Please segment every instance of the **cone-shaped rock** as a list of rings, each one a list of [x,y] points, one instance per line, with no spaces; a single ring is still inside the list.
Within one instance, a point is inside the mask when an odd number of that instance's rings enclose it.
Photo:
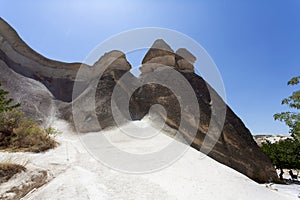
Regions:
[[[146,54],[142,62],[142,64],[147,63],[154,63],[161,64],[174,67],[175,63],[175,56],[174,52],[171,48],[165,41],[161,39],[157,39],[153,44],[149,50]]]

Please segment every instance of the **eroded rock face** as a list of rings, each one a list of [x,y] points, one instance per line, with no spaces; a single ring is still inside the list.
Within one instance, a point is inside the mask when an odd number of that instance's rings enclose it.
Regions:
[[[185,131],[181,132],[186,140],[190,141],[193,148],[201,150],[205,138],[208,134],[210,123],[216,124],[214,128],[218,130],[218,116],[212,114],[213,111],[217,113],[225,108],[226,114],[225,123],[220,136],[214,148],[207,154],[214,159],[244,174],[258,182],[265,182],[269,180],[277,180],[277,175],[268,157],[262,153],[260,149],[254,141],[250,132],[243,123],[225,103],[221,98],[202,78],[193,72],[194,70],[193,64],[196,59],[192,54],[185,49],[180,49],[176,51],[176,66],[173,67],[186,78],[195,92],[200,110],[200,116],[195,116],[192,108],[187,105],[182,109],[186,111],[181,115],[181,109],[178,99],[171,90],[158,84],[147,84],[136,91],[131,97],[133,102],[130,106],[130,111],[134,118],[139,119],[143,118],[149,111],[152,105],[159,104],[163,106],[167,112],[167,116],[162,113],[158,113],[161,117],[165,119],[166,123],[173,128],[178,129],[180,125],[180,121],[184,120],[190,123],[190,127],[196,126],[191,119],[200,118],[200,123],[197,127],[197,134],[194,139],[190,137],[191,134],[189,129],[185,129]],[[150,72],[157,70],[164,71],[164,67],[161,63],[156,66],[152,66],[141,68],[143,73],[139,79],[146,79],[148,75],[152,76]],[[180,87],[182,83],[176,79],[174,87]],[[217,102],[213,108],[212,101]]]
[[[184,120],[197,129],[196,138],[190,138],[189,129],[182,132],[186,140],[191,140],[191,147],[200,150],[208,131],[210,123],[217,121],[218,116],[211,114],[224,108],[220,106],[212,107],[212,99],[220,105],[225,105],[226,113],[225,123],[217,143],[209,154],[209,156],[259,182],[266,182],[271,179],[276,180],[277,175],[270,161],[260,150],[254,141],[249,131],[242,122],[217,94],[201,77],[194,73],[193,65],[196,59],[192,54],[185,49],[179,49],[175,52],[162,39],[156,40],[143,60],[141,69],[142,73],[140,77],[136,78],[129,71],[131,67],[123,53],[119,51],[108,52],[103,56],[92,67],[83,65],[86,75],[76,80],[77,71],[82,64],[78,63],[68,64],[50,60],[43,57],[35,52],[24,43],[10,26],[0,19],[0,62],[1,72],[0,76],[3,87],[11,92],[11,96],[17,101],[21,98],[24,106],[24,110],[38,120],[45,121],[45,116],[49,116],[51,99],[62,100],[58,104],[61,117],[71,122],[74,121],[73,111],[76,115],[76,128],[81,132],[98,131],[99,127],[104,128],[115,124],[111,108],[111,97],[116,86],[121,86],[120,94],[116,100],[116,104],[129,98],[130,113],[133,120],[140,119],[148,113],[151,106],[157,104],[163,105],[167,113],[158,113],[166,120],[167,124],[175,129],[179,127],[180,120]],[[162,72],[166,70],[165,66],[174,69],[184,77],[188,82],[195,92],[200,110],[200,116],[196,116],[193,108],[187,104],[181,116],[178,97],[169,89],[158,84],[148,84],[139,88],[130,96],[130,85],[136,86],[138,82],[144,79],[152,72]],[[70,103],[75,79],[78,87],[72,103]],[[128,76],[127,83],[120,81],[125,74]],[[181,86],[180,80],[174,80],[176,88]],[[201,119],[199,124],[193,123],[197,118]],[[221,128],[216,122],[215,129]],[[99,74],[102,74],[100,79]]]
[[[176,62],[178,70],[184,72],[194,72],[194,66],[193,66],[196,60],[196,57],[189,52],[189,51],[184,48],[181,48],[176,51]]]
[[[50,177],[47,172],[47,171],[42,169],[36,168],[32,169],[30,169],[23,172],[19,174],[16,174],[14,177],[15,180],[9,180],[8,182],[1,184],[0,189],[0,198],[3,200],[13,200],[20,199],[34,189],[42,186],[47,183],[48,179],[50,179]]]
[[[98,131],[107,127],[115,125],[115,122],[113,118],[111,107],[111,97],[114,89],[118,83],[118,80],[126,73],[131,70],[131,65],[127,61],[125,56],[123,52],[117,51],[106,52],[93,66],[95,74],[89,78],[92,78],[89,85],[85,91],[71,103],[66,105],[64,105],[60,108],[63,118],[74,124],[77,131],[82,132]],[[132,79],[136,78],[130,74]],[[123,95],[128,95],[125,91]],[[118,100],[122,100],[120,97]]]
[[[240,119],[239,119],[228,106],[227,111],[224,127],[218,140],[212,151],[210,151],[208,155],[214,159],[244,174],[258,182],[265,182],[272,179],[277,181],[277,175],[268,157],[264,154],[261,151],[252,138],[251,134]],[[167,112],[167,117],[160,113],[161,117],[165,119],[167,124],[173,128],[178,129],[181,120],[185,120],[189,123],[189,119],[197,117],[192,114],[192,110],[187,109],[183,116],[180,112],[181,109],[177,98],[169,89],[156,84],[149,84],[136,91],[132,97],[136,104],[131,104],[130,110],[133,116],[137,119],[143,118],[148,112],[152,105],[159,104],[165,108]],[[202,78],[195,74],[191,73],[182,73],[190,83],[194,89],[197,97],[200,109],[200,122],[197,133],[196,138],[192,139],[191,146],[198,150],[202,147],[203,142],[207,134],[210,123],[212,109],[210,103],[211,99],[207,87],[206,83]],[[189,135],[189,130],[186,130],[186,132],[182,132],[186,139],[186,140],[190,140]],[[190,126],[195,126],[191,122]]]
[[[113,71],[118,70],[129,71],[131,68],[131,66],[129,62],[128,62],[124,53],[120,51],[114,50],[104,54],[93,66],[93,68],[100,69],[105,69],[105,71],[103,73],[107,74],[112,72]]]
[[[55,97],[57,99],[70,102],[72,99],[72,95],[73,85],[76,77],[77,71],[80,67],[84,68],[88,71],[90,71],[90,67],[86,65],[82,65],[81,63],[65,63],[52,60],[46,58],[37,53],[33,50],[27,45],[22,40],[14,30],[14,29],[7,24],[1,17],[0,20],[0,57],[3,62],[13,70],[19,74],[24,76],[30,78],[34,79],[44,84],[51,92]],[[81,82],[82,88],[80,92],[84,90],[87,86],[87,80],[77,80]]]
[[[142,74],[155,71],[157,68],[161,68],[161,64],[162,65],[174,68],[179,71],[183,72],[192,73],[194,72],[194,66],[193,66],[196,60],[196,57],[186,49],[184,48],[179,48],[174,54],[174,52],[167,43],[161,39],[157,39],[146,54],[142,62],[142,66],[140,68],[140,72],[141,70]],[[156,64],[156,66],[154,65],[152,64]]]
[[[2,88],[10,92],[8,96],[9,98],[13,98],[15,103],[21,102],[21,106],[20,109],[24,112],[26,116],[36,121],[41,124],[45,125],[50,121],[49,117],[54,113],[53,97],[46,87],[41,83],[32,79],[23,76],[18,74],[12,70],[0,59],[0,80],[2,84]]]
[[[159,65],[163,65],[171,67],[174,67],[175,65],[175,55],[173,51],[167,43],[165,43],[165,41],[161,39],[157,39],[159,40],[156,40],[147,53],[144,58],[142,62],[142,66],[140,67],[140,71],[143,73],[154,71]],[[156,66],[152,64],[157,64]]]
[[[155,59],[161,57],[167,56],[174,57],[174,63],[175,61],[175,56],[173,51],[169,45],[163,40],[161,39],[157,39],[153,44],[149,50],[146,54],[143,60],[142,59],[142,64],[149,62],[151,62],[152,59]],[[170,61],[169,66],[173,66],[174,64],[172,59],[170,59],[171,63]],[[165,60],[164,62],[166,62]],[[153,61],[152,62],[153,64]]]

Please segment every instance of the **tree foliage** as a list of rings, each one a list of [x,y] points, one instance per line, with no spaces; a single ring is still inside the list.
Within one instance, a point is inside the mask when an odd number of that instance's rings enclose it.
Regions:
[[[282,105],[288,105],[289,107],[292,111],[289,111],[278,113],[274,115],[274,119],[283,122],[290,128],[290,132],[295,139],[300,140],[300,112],[299,114],[300,106],[300,90],[295,90],[297,91],[293,92],[291,96],[282,100]],[[292,78],[289,82],[288,80],[288,85],[295,85],[299,84],[300,80],[300,76]]]
[[[270,158],[274,166],[279,169],[300,169],[300,144],[299,142],[294,140],[295,139],[287,139],[285,140],[281,140],[278,142],[271,144],[273,143],[267,142],[262,144],[261,148],[264,153]]]
[[[4,90],[0,88],[0,108],[0,113],[7,111],[14,110],[12,109],[16,108],[20,106],[19,102],[18,104],[11,105],[12,101],[14,100],[10,98],[5,97],[9,94],[9,92]],[[1,86],[2,85],[0,81],[0,86],[1,88]]]

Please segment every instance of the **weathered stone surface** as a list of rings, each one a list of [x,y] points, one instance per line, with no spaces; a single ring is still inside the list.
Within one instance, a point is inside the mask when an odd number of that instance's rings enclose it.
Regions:
[[[155,41],[145,56],[142,62],[142,64],[149,63],[154,63],[161,64],[173,67],[175,66],[175,56],[174,52],[171,48],[164,40],[160,39],[159,39]],[[145,68],[148,66],[141,66]]]
[[[174,53],[170,46],[163,40],[161,39],[157,39],[153,44],[145,56],[142,62],[142,64],[143,64],[149,61],[154,58],[169,55],[174,55]]]
[[[225,104],[203,79],[193,72],[193,65],[196,58],[186,50],[179,49],[176,55],[170,47],[161,39],[156,41],[143,60],[141,69],[142,75],[138,79],[129,73],[130,67],[123,52],[115,51],[107,53],[96,63],[94,67],[84,66],[85,76],[78,80],[79,88],[76,98],[72,103],[68,103],[72,96],[73,85],[75,80],[77,71],[81,64],[69,64],[53,61],[45,58],[30,49],[4,21],[0,19],[0,39],[1,79],[5,87],[11,91],[12,97],[18,100],[20,94],[22,99],[28,98],[28,105],[25,106],[29,113],[43,113],[47,116],[50,111],[45,107],[50,107],[48,103],[52,98],[45,88],[36,81],[43,83],[52,93],[55,99],[66,101],[58,104],[62,118],[73,121],[72,105],[75,113],[79,132],[86,132],[99,130],[98,122],[102,128],[116,124],[112,115],[111,95],[116,86],[120,86],[122,89],[116,101],[116,106],[120,102],[125,101],[130,96],[130,85],[136,85],[137,81],[147,78],[147,73],[155,71],[164,71],[166,65],[176,70],[189,82],[195,93],[201,111],[200,116],[194,116],[193,106],[185,105],[183,115],[181,115],[179,101],[177,97],[167,88],[157,84],[148,84],[137,89],[129,100],[131,118],[140,119],[148,113],[151,106],[155,104],[162,104],[168,114],[159,113],[166,121],[168,125],[176,129],[181,119],[187,121],[191,127],[197,127],[197,138],[190,138],[189,129],[183,131],[182,133],[186,140],[191,140],[191,146],[199,150],[207,133],[210,122],[215,123],[214,130],[221,127],[216,123],[218,116],[210,114],[217,110],[222,110],[222,106],[212,107],[212,99],[220,104]],[[271,179],[277,179],[276,173],[270,161],[260,150],[248,130],[240,119],[226,104],[226,115],[225,124],[217,143],[209,154],[214,159],[238,171],[259,182],[266,182]],[[175,87],[180,87],[182,80],[174,80]],[[127,82],[120,81],[124,74],[128,75]],[[37,96],[38,98],[23,97],[21,93],[28,94],[28,96]],[[100,80],[96,79],[98,74],[104,72]],[[200,124],[193,123],[196,118],[200,118]],[[13,77],[13,71],[20,75]],[[38,110],[30,110],[32,106]],[[42,108],[37,108],[40,102]],[[32,82],[30,78],[37,80]]]
[[[181,58],[186,60],[192,64],[194,64],[196,60],[196,57],[190,52],[186,49],[184,48],[180,48],[176,51],[176,55],[180,57],[181,57]]]
[[[251,134],[240,119],[234,113],[229,107],[225,105],[225,109],[227,109],[225,124],[217,143],[208,155],[218,161],[238,171],[259,182],[265,182],[272,179],[277,181],[277,175],[268,157],[264,154],[261,151],[253,139]],[[188,105],[183,109],[187,111],[181,116],[181,109],[177,98],[170,89],[157,84],[149,84],[142,87],[133,94],[132,98],[134,103],[130,104],[130,112],[136,119],[140,119],[146,115],[152,105],[161,104],[167,112],[167,117],[160,113],[161,117],[165,119],[167,124],[173,128],[178,129],[181,120],[186,120],[191,126],[195,126],[192,119],[199,116],[193,116],[193,108],[188,108]],[[200,77],[193,73],[182,73],[182,74],[189,82],[193,88],[197,97],[200,109],[200,123],[198,127],[196,138],[192,139],[192,143],[191,146],[199,150],[203,143],[204,139],[207,134],[212,112],[211,99],[207,83]],[[216,93],[211,91],[211,93],[214,97],[214,101],[219,101],[217,105],[225,104],[222,100]],[[189,131],[187,129],[186,132],[182,132],[186,140],[190,140]],[[178,87],[180,87],[180,81],[176,80]],[[144,78],[148,75],[144,73],[143,78]]]
[[[32,168],[14,176],[11,180],[0,185],[0,199],[5,200],[13,200],[20,199],[23,197],[32,190],[40,187],[47,183],[47,179],[49,178],[47,171],[42,169],[36,168]]]
[[[65,63],[52,60],[46,58],[37,53],[28,46],[18,35],[13,28],[8,25],[1,17],[0,20],[0,59],[5,62],[8,66],[16,72],[26,77],[34,79],[39,81],[45,85],[57,99],[65,101],[72,101],[72,95],[73,85],[76,77],[77,71],[82,66],[87,72],[92,74],[90,67],[86,65],[82,65],[81,63]],[[82,87],[81,92],[85,89],[87,85],[86,80],[77,80],[82,82]]]
[[[117,81],[128,71],[122,70],[114,70],[112,74],[107,74],[99,80],[94,80],[88,88],[76,99],[71,103],[66,104],[61,106],[59,110],[63,118],[72,123],[77,131],[82,133],[101,130],[107,127],[115,125],[115,121],[112,114],[112,106],[111,99],[113,91],[117,84],[121,84]],[[127,94],[123,89],[121,97],[115,100],[121,101]],[[136,79],[133,75],[129,74],[132,80]],[[128,100],[130,98],[127,96]]]
[[[113,51],[106,53],[93,65],[94,69],[94,74],[88,88],[84,90],[85,91],[70,104],[61,104],[60,109],[61,115],[70,122],[74,124],[77,131],[82,132],[98,131],[109,126],[113,126],[115,123],[112,115],[111,104],[111,97],[114,89],[119,79],[126,73],[131,70],[131,65],[127,61],[125,56],[123,52],[117,51]],[[136,78],[130,74],[132,79]]]
[[[142,65],[139,69],[142,73],[142,74],[155,71],[164,69],[165,67],[166,69],[166,66],[162,64],[150,63],[146,63]]]
[[[184,59],[179,59],[181,60],[177,60],[176,65],[177,63],[178,69],[179,71],[186,72],[194,72],[194,66],[189,62]]]
[[[142,66],[140,68],[140,72],[141,70],[142,74],[147,72],[154,71],[158,68],[162,68],[162,65],[169,67],[171,67],[179,71],[184,72],[194,72],[194,62],[196,61],[196,57],[189,52],[189,51],[184,48],[179,48],[174,54],[174,52],[168,44],[166,44],[164,40],[160,39],[157,39],[146,54],[142,62]],[[152,65],[146,65],[150,63],[153,64],[158,64],[159,66],[160,67],[156,67]]]
[[[193,66],[196,60],[196,57],[189,52],[189,51],[184,48],[181,48],[176,51],[176,62],[177,66],[176,67],[179,71],[186,72],[194,72],[194,66]]]
[[[175,64],[175,56],[173,55],[167,55],[163,56],[155,57],[143,64],[146,64],[151,63],[160,64],[173,67]]]
[[[130,64],[126,59],[126,57],[124,53],[120,51],[114,50],[104,54],[93,66],[94,73],[99,74],[99,72],[105,71],[102,73],[109,73],[115,70],[121,70],[128,71],[131,69],[131,65]]]
[[[18,74],[12,70],[0,59],[0,80],[2,84],[2,88],[10,92],[8,96],[9,97],[14,99],[14,103],[18,103],[21,102],[21,108],[27,116],[42,124],[46,125],[48,123],[49,117],[53,114],[54,110],[53,106],[54,106],[52,101],[53,97],[46,87],[41,83],[32,79],[23,76]]]

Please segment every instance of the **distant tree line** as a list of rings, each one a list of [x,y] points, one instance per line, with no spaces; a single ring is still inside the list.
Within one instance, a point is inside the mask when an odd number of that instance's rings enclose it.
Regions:
[[[287,138],[289,139],[281,140],[278,142],[272,144],[271,142],[267,141],[268,142],[262,144],[261,148],[264,153],[270,158],[274,166],[282,171],[284,169],[294,169],[299,170],[300,168],[300,143],[294,139],[293,139]],[[282,174],[281,175],[280,179],[283,179]]]

